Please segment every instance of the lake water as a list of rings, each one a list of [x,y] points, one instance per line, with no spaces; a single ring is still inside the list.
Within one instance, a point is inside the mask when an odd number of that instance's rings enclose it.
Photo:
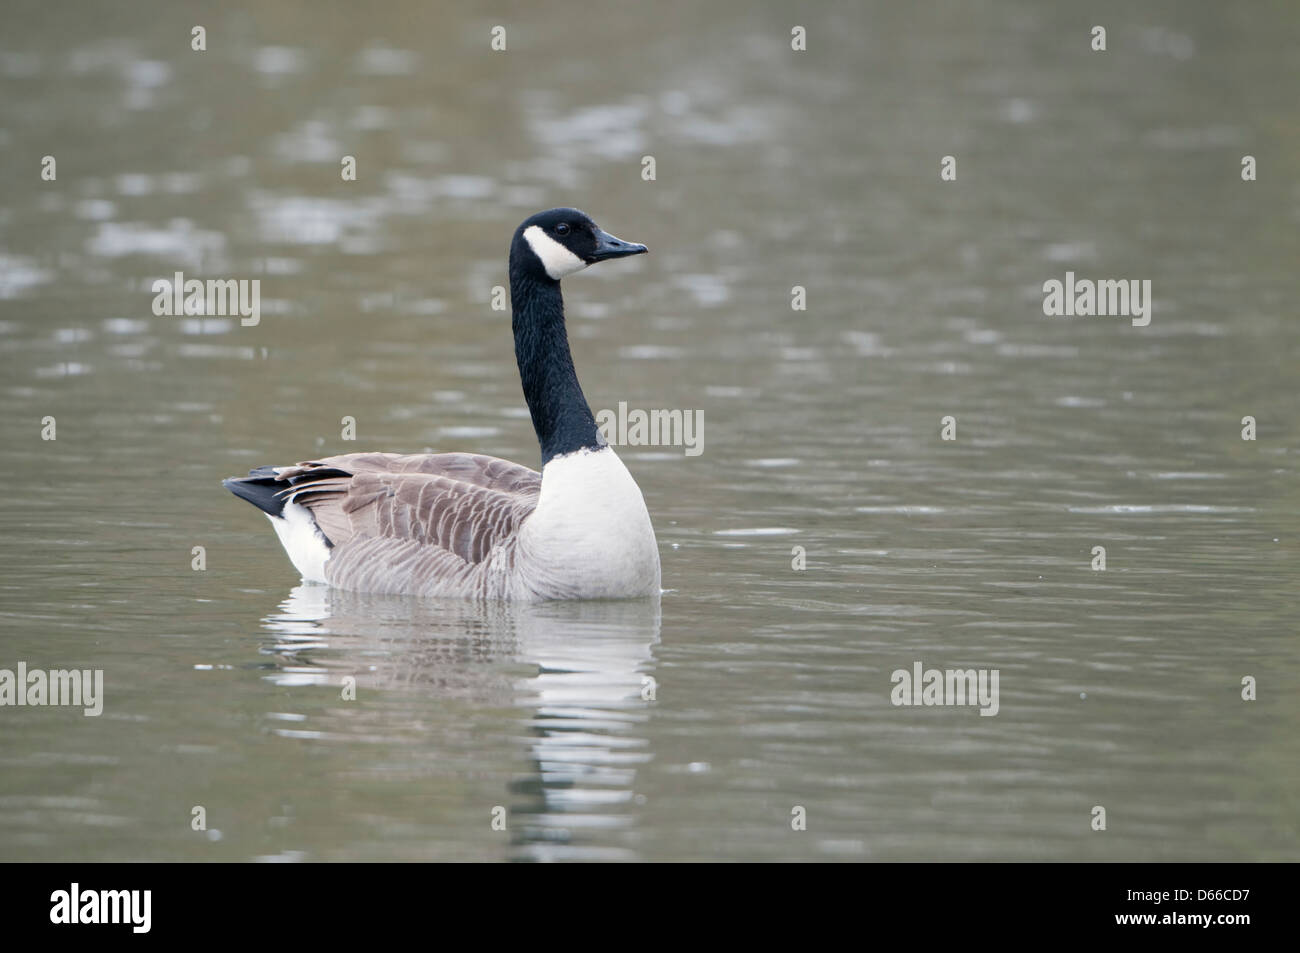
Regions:
[[[1300,10],[1289,4],[1104,4],[1086,13],[1028,2],[814,6],[796,16],[780,4],[680,2],[561,17],[516,9],[503,53],[489,48],[494,20],[448,5],[231,4],[206,15],[206,52],[191,51],[192,16],[171,5],[13,7],[0,42],[0,476],[0,669],[103,669],[103,714],[68,708],[0,708],[0,860],[1296,860],[1300,841],[1300,647],[1297,643],[1300,223]],[[533,210],[574,203],[651,255],[597,267],[564,283],[575,359],[592,406],[702,410],[704,447],[623,447],[658,530],[666,592],[659,602],[487,606],[372,597],[301,585],[265,521],[218,482],[255,466],[360,449],[468,449],[538,465],[514,364],[508,312],[491,309],[511,230]],[[175,274],[261,280],[261,318],[154,316],[152,282]],[[1043,283],[1078,277],[1151,280],[1152,319],[1044,316]],[[999,710],[892,705],[892,673],[914,667],[999,671]],[[1092,24],[1107,25],[1107,51],[1090,50]],[[807,27],[807,51],[791,50],[793,24]],[[1242,181],[1242,156],[1257,158],[1257,181]]]

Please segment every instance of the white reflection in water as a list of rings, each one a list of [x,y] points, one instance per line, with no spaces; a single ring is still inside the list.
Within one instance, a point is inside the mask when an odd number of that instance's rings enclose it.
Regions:
[[[294,588],[275,614],[262,621],[272,639],[265,650],[276,657],[276,671],[267,677],[280,687],[338,685],[344,674],[356,675],[358,692],[418,692],[444,699],[523,709],[516,750],[533,768],[527,775],[517,776],[500,795],[508,810],[511,851],[517,860],[588,859],[633,859],[637,768],[653,759],[644,729],[657,687],[652,674],[661,621],[659,600],[558,603],[526,605],[423,600],[367,596],[306,584]],[[276,726],[275,734],[329,742],[331,734],[306,727]],[[610,845],[610,831],[622,831],[628,846]],[[585,832],[603,832],[599,846],[584,843]],[[283,712],[272,712],[267,717],[283,722]],[[520,666],[536,671],[520,678]]]
[[[419,57],[414,51],[383,46],[370,46],[356,55],[355,71],[360,75],[391,76],[404,75],[414,72],[419,64]]]
[[[529,113],[528,124],[533,137],[545,147],[570,153],[579,152],[613,161],[639,157],[644,150],[647,139],[642,127],[648,116],[648,108],[642,102],[610,103],[582,107],[562,115],[551,108],[553,104],[536,97],[537,111]]]
[[[28,292],[51,281],[54,276],[53,270],[39,266],[34,259],[24,256],[11,255],[0,252],[0,301],[22,297]]]
[[[154,227],[138,222],[120,223],[114,222],[101,222],[94,233],[86,240],[86,251],[91,255],[109,258],[137,255],[149,256],[172,263],[174,268],[198,269],[205,265],[220,267],[224,262],[227,238],[218,231],[196,227],[190,220],[172,219],[165,228]]]

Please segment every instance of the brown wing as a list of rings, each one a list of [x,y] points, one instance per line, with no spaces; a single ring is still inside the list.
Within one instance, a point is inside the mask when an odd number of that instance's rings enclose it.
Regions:
[[[357,549],[349,557],[366,552],[371,560],[382,557],[387,547],[394,559],[406,564],[419,553],[441,565],[445,553],[471,565],[482,562],[495,547],[514,535],[523,519],[535,508],[541,485],[541,475],[529,468],[493,457],[464,453],[405,455],[382,453],[360,453],[329,457],[276,469],[276,478],[289,484],[280,494],[309,508],[322,532],[337,549]],[[424,553],[426,546],[441,551]]]

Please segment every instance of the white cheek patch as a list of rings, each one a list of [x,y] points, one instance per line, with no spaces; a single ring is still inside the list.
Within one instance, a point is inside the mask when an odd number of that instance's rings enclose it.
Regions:
[[[523,234],[533,252],[542,263],[549,277],[555,280],[559,280],[586,267],[586,264],[569,250],[546,234],[540,227],[535,225],[527,228]]]

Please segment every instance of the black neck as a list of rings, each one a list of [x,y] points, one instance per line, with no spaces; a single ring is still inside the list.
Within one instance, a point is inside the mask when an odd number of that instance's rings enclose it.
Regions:
[[[581,389],[572,360],[564,319],[563,303],[559,282],[535,274],[511,273],[511,286],[515,348],[523,390],[540,446],[543,466],[553,457],[583,449],[601,447],[594,418]]]

